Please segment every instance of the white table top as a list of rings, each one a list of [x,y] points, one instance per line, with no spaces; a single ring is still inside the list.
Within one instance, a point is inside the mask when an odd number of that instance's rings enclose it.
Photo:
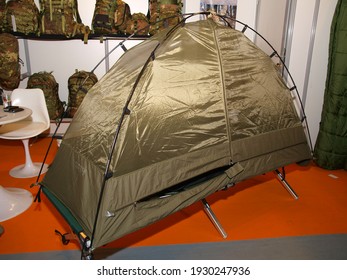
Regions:
[[[6,124],[22,120],[26,118],[32,114],[32,110],[24,107],[20,107],[24,109],[25,110],[18,112],[14,113],[6,112],[3,111],[3,107],[4,106],[0,105],[0,126]]]

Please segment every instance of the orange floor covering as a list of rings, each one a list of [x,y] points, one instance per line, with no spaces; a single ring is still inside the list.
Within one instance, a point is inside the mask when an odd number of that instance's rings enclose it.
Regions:
[[[330,171],[319,168],[312,163],[308,168],[291,165],[286,170],[286,178],[300,198],[295,201],[272,173],[261,175],[240,183],[226,191],[221,191],[212,195],[207,199],[217,217],[228,234],[224,240],[214,227],[203,210],[202,204],[198,202],[164,219],[115,241],[104,247],[120,248],[140,246],[197,243],[198,242],[215,242],[296,236],[347,233],[347,172],[343,170]],[[64,246],[56,233],[56,229],[63,233],[69,232],[69,226],[43,194],[41,203],[34,202],[27,211],[9,220],[0,223],[5,230],[0,239],[0,254],[12,254],[30,252],[41,252],[55,250],[70,250],[79,249],[78,243],[72,242]],[[36,196],[38,187],[29,188],[31,184],[36,182],[36,178],[24,179],[10,178],[9,169],[24,162],[24,150],[20,141],[14,141],[0,140],[0,184],[5,187],[17,187],[29,190]],[[50,142],[50,138],[40,138],[33,141],[30,147],[33,161],[42,161]],[[48,157],[48,164],[52,161],[58,148],[54,141]]]

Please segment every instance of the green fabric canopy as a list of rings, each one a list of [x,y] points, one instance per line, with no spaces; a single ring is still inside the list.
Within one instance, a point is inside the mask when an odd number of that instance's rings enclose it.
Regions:
[[[54,161],[41,184],[51,192],[72,214],[92,240],[93,247],[98,247],[145,226],[200,200],[228,185],[283,166],[311,158],[311,154],[303,127],[296,111],[291,93],[282,79],[270,57],[263,52],[242,33],[208,19],[179,25],[170,31],[162,32],[127,51],[110,70],[86,95],[65,135]]]
[[[315,160],[318,165],[327,169],[343,169],[347,170],[347,0],[339,0],[337,4],[331,28],[329,52],[329,61],[323,107],[319,132],[315,147],[314,154]]]

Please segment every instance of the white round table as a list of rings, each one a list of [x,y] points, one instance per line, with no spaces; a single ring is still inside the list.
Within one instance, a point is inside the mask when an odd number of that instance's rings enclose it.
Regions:
[[[0,222],[5,221],[14,217],[20,214],[29,208],[33,201],[33,197],[30,191],[19,188],[5,188],[0,185]],[[33,113],[30,109],[22,107],[24,110],[19,112],[13,113],[3,111],[3,107],[1,104],[0,109],[0,126],[22,120],[30,116]]]
[[[31,109],[20,107],[24,109],[24,110],[19,112],[13,113],[8,112],[4,112],[3,107],[3,105],[0,105],[0,125],[4,125],[10,123],[11,123],[22,120],[26,118],[32,114],[32,113]]]

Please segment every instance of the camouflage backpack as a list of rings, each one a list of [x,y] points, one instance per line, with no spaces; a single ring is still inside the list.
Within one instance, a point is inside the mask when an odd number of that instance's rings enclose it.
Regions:
[[[41,27],[41,34],[64,35],[67,37],[73,37],[76,35],[84,35],[84,42],[87,43],[88,37],[90,33],[89,27],[84,25],[81,20],[78,10],[78,4],[77,0],[40,0]]]
[[[176,25],[180,21],[180,17],[182,14],[183,0],[149,0],[149,21],[151,25],[150,28],[150,34],[152,35],[163,29],[167,28],[167,27]]]
[[[37,34],[39,30],[39,11],[34,1],[35,0],[9,0],[6,5],[4,21],[3,22],[3,29],[7,32],[17,32],[27,34]]]
[[[131,34],[136,33],[136,35],[144,36],[149,34],[149,22],[147,16],[146,16],[142,13],[134,13],[131,19],[127,21],[127,25],[126,32],[127,34]]]
[[[2,27],[5,15],[6,0],[0,0],[0,31],[4,28]]]
[[[131,20],[131,13],[130,6],[125,2],[121,0],[117,0],[116,2],[117,4],[115,14],[115,27],[116,33],[120,34],[124,34],[126,33],[127,23],[128,20]]]
[[[68,101],[68,117],[73,118],[76,112],[83,100],[88,91],[92,88],[93,85],[97,83],[98,79],[96,75],[92,72],[80,71],[76,70],[74,74],[69,77],[68,82],[68,88],[69,92]]]
[[[115,32],[114,22],[115,18],[116,2],[116,0],[97,0],[95,5],[94,16],[93,14],[92,24],[92,28],[94,33],[99,34],[110,34],[114,32]]]
[[[40,88],[44,93],[46,103],[49,115],[51,120],[55,120],[60,117],[61,117],[64,111],[63,104],[60,100],[58,92],[59,88],[59,84],[56,81],[52,73],[47,72],[43,71],[44,72],[33,73],[29,78],[27,84],[27,88]]]
[[[20,82],[20,75],[21,73],[19,55],[19,46],[17,38],[14,35],[6,33],[1,33],[0,36],[0,85],[3,89],[8,90],[12,90],[18,87]]]

